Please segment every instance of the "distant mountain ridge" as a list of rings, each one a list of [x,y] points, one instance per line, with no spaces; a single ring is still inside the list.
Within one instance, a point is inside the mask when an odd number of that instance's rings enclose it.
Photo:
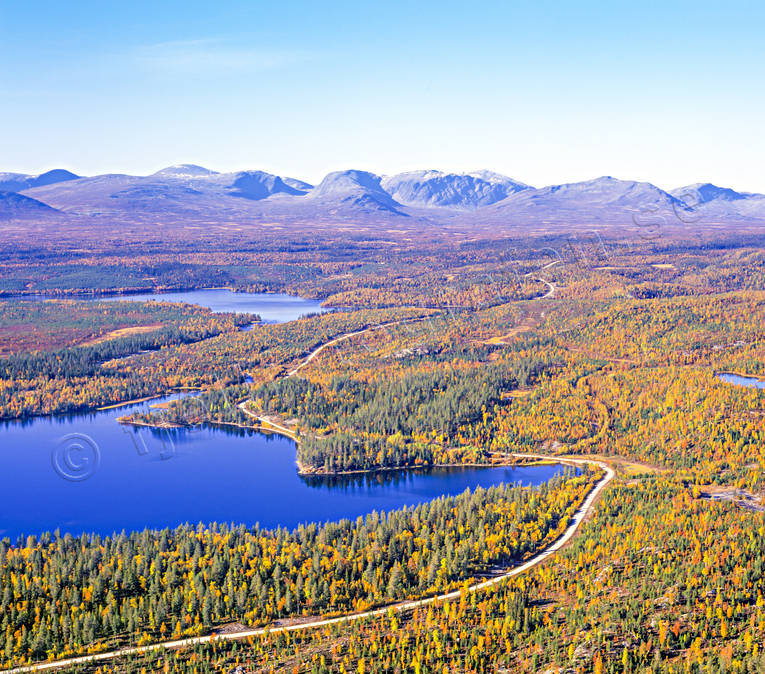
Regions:
[[[0,220],[23,219],[38,216],[52,215],[58,212],[56,209],[52,208],[46,204],[32,198],[13,192],[0,192]]]
[[[382,186],[380,176],[365,171],[349,170],[330,173],[308,194],[308,198],[319,202],[331,209],[349,208],[367,211],[378,211],[386,212],[396,215],[407,215],[402,210],[401,206]]]
[[[670,194],[649,183],[619,180],[610,176],[605,176],[587,181],[548,186],[544,188],[521,190],[484,210],[485,217],[494,218],[503,217],[525,222],[541,221],[551,224],[562,224],[569,220],[580,221],[583,216],[593,223],[622,221],[627,222],[633,221],[642,214],[650,214],[685,209],[685,204]]]
[[[44,173],[36,175],[32,175],[17,173],[0,173],[0,191],[5,192],[20,192],[24,190],[76,179],[80,177],[69,171],[62,169],[55,169]]]
[[[765,222],[765,196],[701,182],[667,192],[649,183],[625,180],[604,176],[591,180],[536,188],[504,175],[486,170],[458,173],[430,170],[412,171],[384,176],[356,169],[330,172],[318,185],[258,170],[223,173],[192,164],[177,164],[143,177],[115,173],[83,178],[62,169],[35,176],[10,173],[0,174],[0,191],[20,194],[69,216],[163,222],[176,218],[234,222],[393,222],[405,218],[432,224],[462,223],[536,225],[597,224],[632,224],[641,218],[674,217],[684,222],[708,220],[715,223]],[[32,203],[5,198],[6,205],[0,215],[4,219],[44,213]]]
[[[156,172],[151,177],[186,178],[193,178],[197,177],[218,175],[218,172],[193,164],[180,164],[167,167]]]
[[[725,188],[719,187],[710,183],[698,183],[673,190],[670,193],[677,198],[686,202],[692,201],[694,205],[706,203],[716,199],[731,201],[743,199],[754,196],[762,196],[749,193],[744,193],[735,191],[729,188]]]
[[[496,203],[516,192],[529,189],[529,186],[504,176],[487,171],[459,174],[430,170],[409,172],[383,177],[382,186],[393,198],[405,205],[424,207],[434,206],[470,210]]]

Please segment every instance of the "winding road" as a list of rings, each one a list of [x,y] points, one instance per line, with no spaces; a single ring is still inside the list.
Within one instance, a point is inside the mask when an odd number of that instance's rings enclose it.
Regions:
[[[367,333],[371,331],[405,323],[422,321],[432,317],[431,315],[427,315],[418,317],[393,321],[375,325],[356,331],[343,334],[317,347],[297,366],[292,370],[286,373],[286,377],[291,377],[295,375],[312,361],[324,350],[338,343],[359,335]]]
[[[546,284],[549,289],[547,293],[538,299],[545,299],[553,297],[556,291],[556,286],[552,283],[542,278],[535,279]]]
[[[3,670],[0,674],[20,674],[24,672],[40,672],[85,663],[112,660],[124,656],[147,653],[159,650],[176,649],[210,642],[214,640],[236,640],[272,634],[293,632],[352,622],[386,614],[390,611],[401,612],[408,611],[437,602],[459,599],[463,589],[426,598],[387,605],[377,609],[325,619],[317,618],[304,622],[281,626],[274,626],[161,642],[145,646],[124,648],[115,650]],[[604,471],[604,475],[593,487],[574,514],[564,533],[546,548],[525,562],[499,575],[467,586],[467,592],[474,593],[494,586],[510,578],[523,574],[546,560],[564,547],[575,535],[584,520],[592,510],[599,495],[615,476],[614,470],[605,463],[597,460],[534,454],[522,454],[512,453],[513,458],[540,460],[556,460],[564,463],[578,465],[595,465]],[[311,362],[324,350],[338,343],[371,331],[407,322],[427,320],[427,316],[384,323],[341,335],[317,347],[298,365],[285,375],[291,378]],[[281,425],[247,410],[245,400],[237,405],[245,414],[295,439],[294,432]],[[538,277],[550,289],[541,299],[552,297],[557,289],[551,282]],[[545,268],[555,265],[557,261],[544,266]]]
[[[347,340],[355,336],[361,335],[372,331],[405,323],[422,321],[432,317],[429,315],[424,316],[398,320],[372,326],[359,330],[340,335],[314,348],[303,361],[294,368],[286,373],[285,378],[293,377],[303,368],[309,364],[322,352],[326,349],[336,344]],[[248,398],[238,403],[238,407],[244,414],[266,426],[277,430],[289,437],[297,443],[299,439],[293,431],[278,423],[273,421],[266,417],[254,413],[247,409],[246,405]]]
[[[423,321],[433,317],[433,315],[403,319],[375,325],[356,331],[343,334],[317,347],[298,365],[293,369],[287,372],[286,377],[292,377],[311,362],[324,350],[338,343],[359,335],[367,333],[371,331],[405,323]],[[533,299],[547,299],[554,296],[557,288],[552,282],[540,277],[534,277],[534,279],[543,283],[548,287],[548,291],[543,295]],[[543,266],[541,270],[547,269],[560,263],[562,260],[556,260]],[[525,276],[533,276],[533,272],[529,272]]]
[[[553,297],[556,291],[556,286],[551,282],[543,278],[539,277],[534,277],[534,279],[543,283],[548,286],[548,292],[544,295],[537,299],[545,299]],[[556,260],[543,266],[540,270],[544,270],[552,267],[560,263],[562,260]],[[533,272],[530,272],[525,275],[528,276],[533,276]]]
[[[462,589],[426,598],[393,604],[372,610],[326,619],[320,619],[283,626],[261,628],[168,641],[140,647],[133,647],[5,670],[5,674],[20,674],[24,672],[39,672],[89,662],[98,662],[130,655],[147,653],[159,650],[176,649],[210,642],[214,640],[236,640],[272,634],[292,632],[352,622],[386,614],[390,611],[400,612],[412,610],[433,603],[458,599],[462,594]],[[524,573],[542,563],[561,549],[572,539],[591,510],[602,491],[615,478],[615,472],[606,464],[597,460],[530,454],[511,454],[517,458],[548,460],[555,459],[565,463],[583,465],[596,465],[604,471],[604,475],[592,489],[574,514],[564,533],[549,546],[525,562],[498,576],[473,584],[467,588],[467,592],[474,593],[494,586],[508,579]]]

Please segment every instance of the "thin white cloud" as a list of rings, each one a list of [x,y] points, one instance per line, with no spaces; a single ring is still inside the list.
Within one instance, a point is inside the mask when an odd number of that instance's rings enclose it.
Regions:
[[[278,50],[234,44],[227,40],[215,39],[200,39],[196,40],[172,41],[139,47],[136,51],[136,58],[141,64],[154,70],[178,73],[193,73],[256,72],[278,69],[307,60],[308,54],[300,51]]]

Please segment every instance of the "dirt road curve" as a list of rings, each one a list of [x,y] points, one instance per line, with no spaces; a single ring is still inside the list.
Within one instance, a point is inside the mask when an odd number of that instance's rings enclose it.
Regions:
[[[128,655],[151,652],[162,649],[175,649],[216,640],[234,640],[263,635],[267,632],[273,634],[311,629],[319,627],[352,622],[394,611],[398,612],[410,610],[436,602],[452,600],[460,597],[461,590],[451,592],[423,599],[409,601],[372,610],[329,619],[318,619],[314,621],[280,627],[259,628],[238,632],[168,641],[141,647],[128,648],[91,655],[5,670],[6,674],[19,674],[23,672],[39,672],[91,661],[95,662],[109,660]],[[572,518],[570,523],[564,532],[555,542],[527,561],[503,574],[468,587],[467,591],[471,593],[481,591],[527,571],[540,564],[566,545],[573,537],[586,517],[592,509],[597,498],[614,477],[615,473],[607,464],[589,459],[575,459],[567,457],[559,460],[567,463],[583,465],[588,464],[599,466],[606,473],[590,492]],[[549,460],[557,457],[527,454],[512,454],[518,458],[525,458]]]
[[[306,366],[317,356],[326,349],[338,343],[359,335],[367,333],[371,331],[409,322],[413,322],[425,320],[428,316],[424,317],[418,317],[410,319],[404,319],[371,326],[367,328],[341,335],[317,347],[297,366],[292,370],[287,373],[286,377],[291,377],[297,374],[300,370]]]
[[[175,649],[209,642],[215,639],[233,640],[262,635],[303,630],[343,623],[347,623],[385,614],[389,611],[406,611],[435,602],[452,600],[460,596],[461,590],[451,592],[423,599],[404,602],[360,613],[351,614],[329,619],[319,619],[294,625],[254,629],[237,632],[168,641],[141,647],[127,648],[85,656],[5,670],[3,674],[19,674],[23,672],[39,672],[87,662],[109,660],[128,655],[149,652],[161,649]],[[477,592],[502,582],[507,579],[521,574],[540,564],[567,544],[573,537],[592,508],[598,496],[614,477],[615,473],[607,464],[589,459],[567,458],[558,460],[581,465],[590,464],[598,466],[606,472],[587,496],[564,532],[555,542],[527,561],[503,574],[467,587],[468,592]],[[285,376],[292,377],[311,362],[324,350],[338,343],[367,332],[407,322],[425,320],[420,317],[381,324],[341,335],[317,347],[298,365]],[[247,410],[244,401],[238,405],[245,414],[277,429],[294,438],[294,433],[285,427],[257,415]],[[529,454],[512,454],[518,458],[525,458],[549,460],[557,457]],[[550,289],[541,299],[552,297],[557,289],[550,281],[539,278]],[[545,268],[555,265],[557,261],[544,266]]]

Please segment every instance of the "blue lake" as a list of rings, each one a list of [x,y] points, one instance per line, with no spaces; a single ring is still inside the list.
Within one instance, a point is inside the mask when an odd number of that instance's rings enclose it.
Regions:
[[[90,301],[150,301],[181,302],[200,305],[209,308],[214,312],[256,313],[265,321],[270,323],[294,320],[304,315],[324,312],[328,310],[321,306],[321,300],[315,300],[279,293],[253,293],[237,292],[227,289],[202,289],[177,292],[87,296],[73,296],[65,299],[80,299]],[[41,294],[36,295],[10,296],[1,299],[16,301],[23,300],[35,300],[40,301],[64,298]]]
[[[765,379],[752,376],[746,376],[730,373],[718,373],[717,377],[724,382],[740,386],[751,387],[761,389],[765,389]]]
[[[296,472],[294,443],[290,439],[232,427],[209,427],[162,430],[118,425],[117,417],[148,406],[148,402],[100,412],[0,423],[0,460],[2,467],[2,498],[0,502],[0,539],[58,529],[75,534],[94,531],[102,534],[213,521],[293,527],[302,522],[351,518],[376,510],[388,510],[424,502],[445,494],[458,494],[466,489],[503,483],[540,484],[566,469],[558,465],[517,467],[434,469],[427,471],[392,472],[342,478],[302,477]]]
[[[119,425],[116,418],[140,409],[147,409],[150,403],[139,403],[101,412],[0,422],[1,493],[0,498],[0,538],[52,531],[109,533],[211,521],[293,527],[304,522],[352,518],[377,510],[389,510],[424,502],[445,494],[457,495],[466,489],[503,483],[539,485],[566,469],[562,466],[440,469],[425,471],[390,472],[343,478],[300,477],[296,471],[294,442],[286,438],[232,427],[214,427],[162,430]],[[318,302],[285,295],[237,293],[226,290],[201,290],[178,293],[120,296],[110,300],[141,300],[156,299],[196,303],[218,311],[255,312],[270,321],[285,321],[322,310]]]
[[[214,312],[258,313],[265,322],[281,322],[294,320],[304,315],[328,311],[321,306],[321,300],[312,300],[280,293],[250,293],[236,292],[226,289],[204,289],[189,291],[112,296],[99,298],[108,301],[149,301],[149,300],[195,304],[210,308]]]

